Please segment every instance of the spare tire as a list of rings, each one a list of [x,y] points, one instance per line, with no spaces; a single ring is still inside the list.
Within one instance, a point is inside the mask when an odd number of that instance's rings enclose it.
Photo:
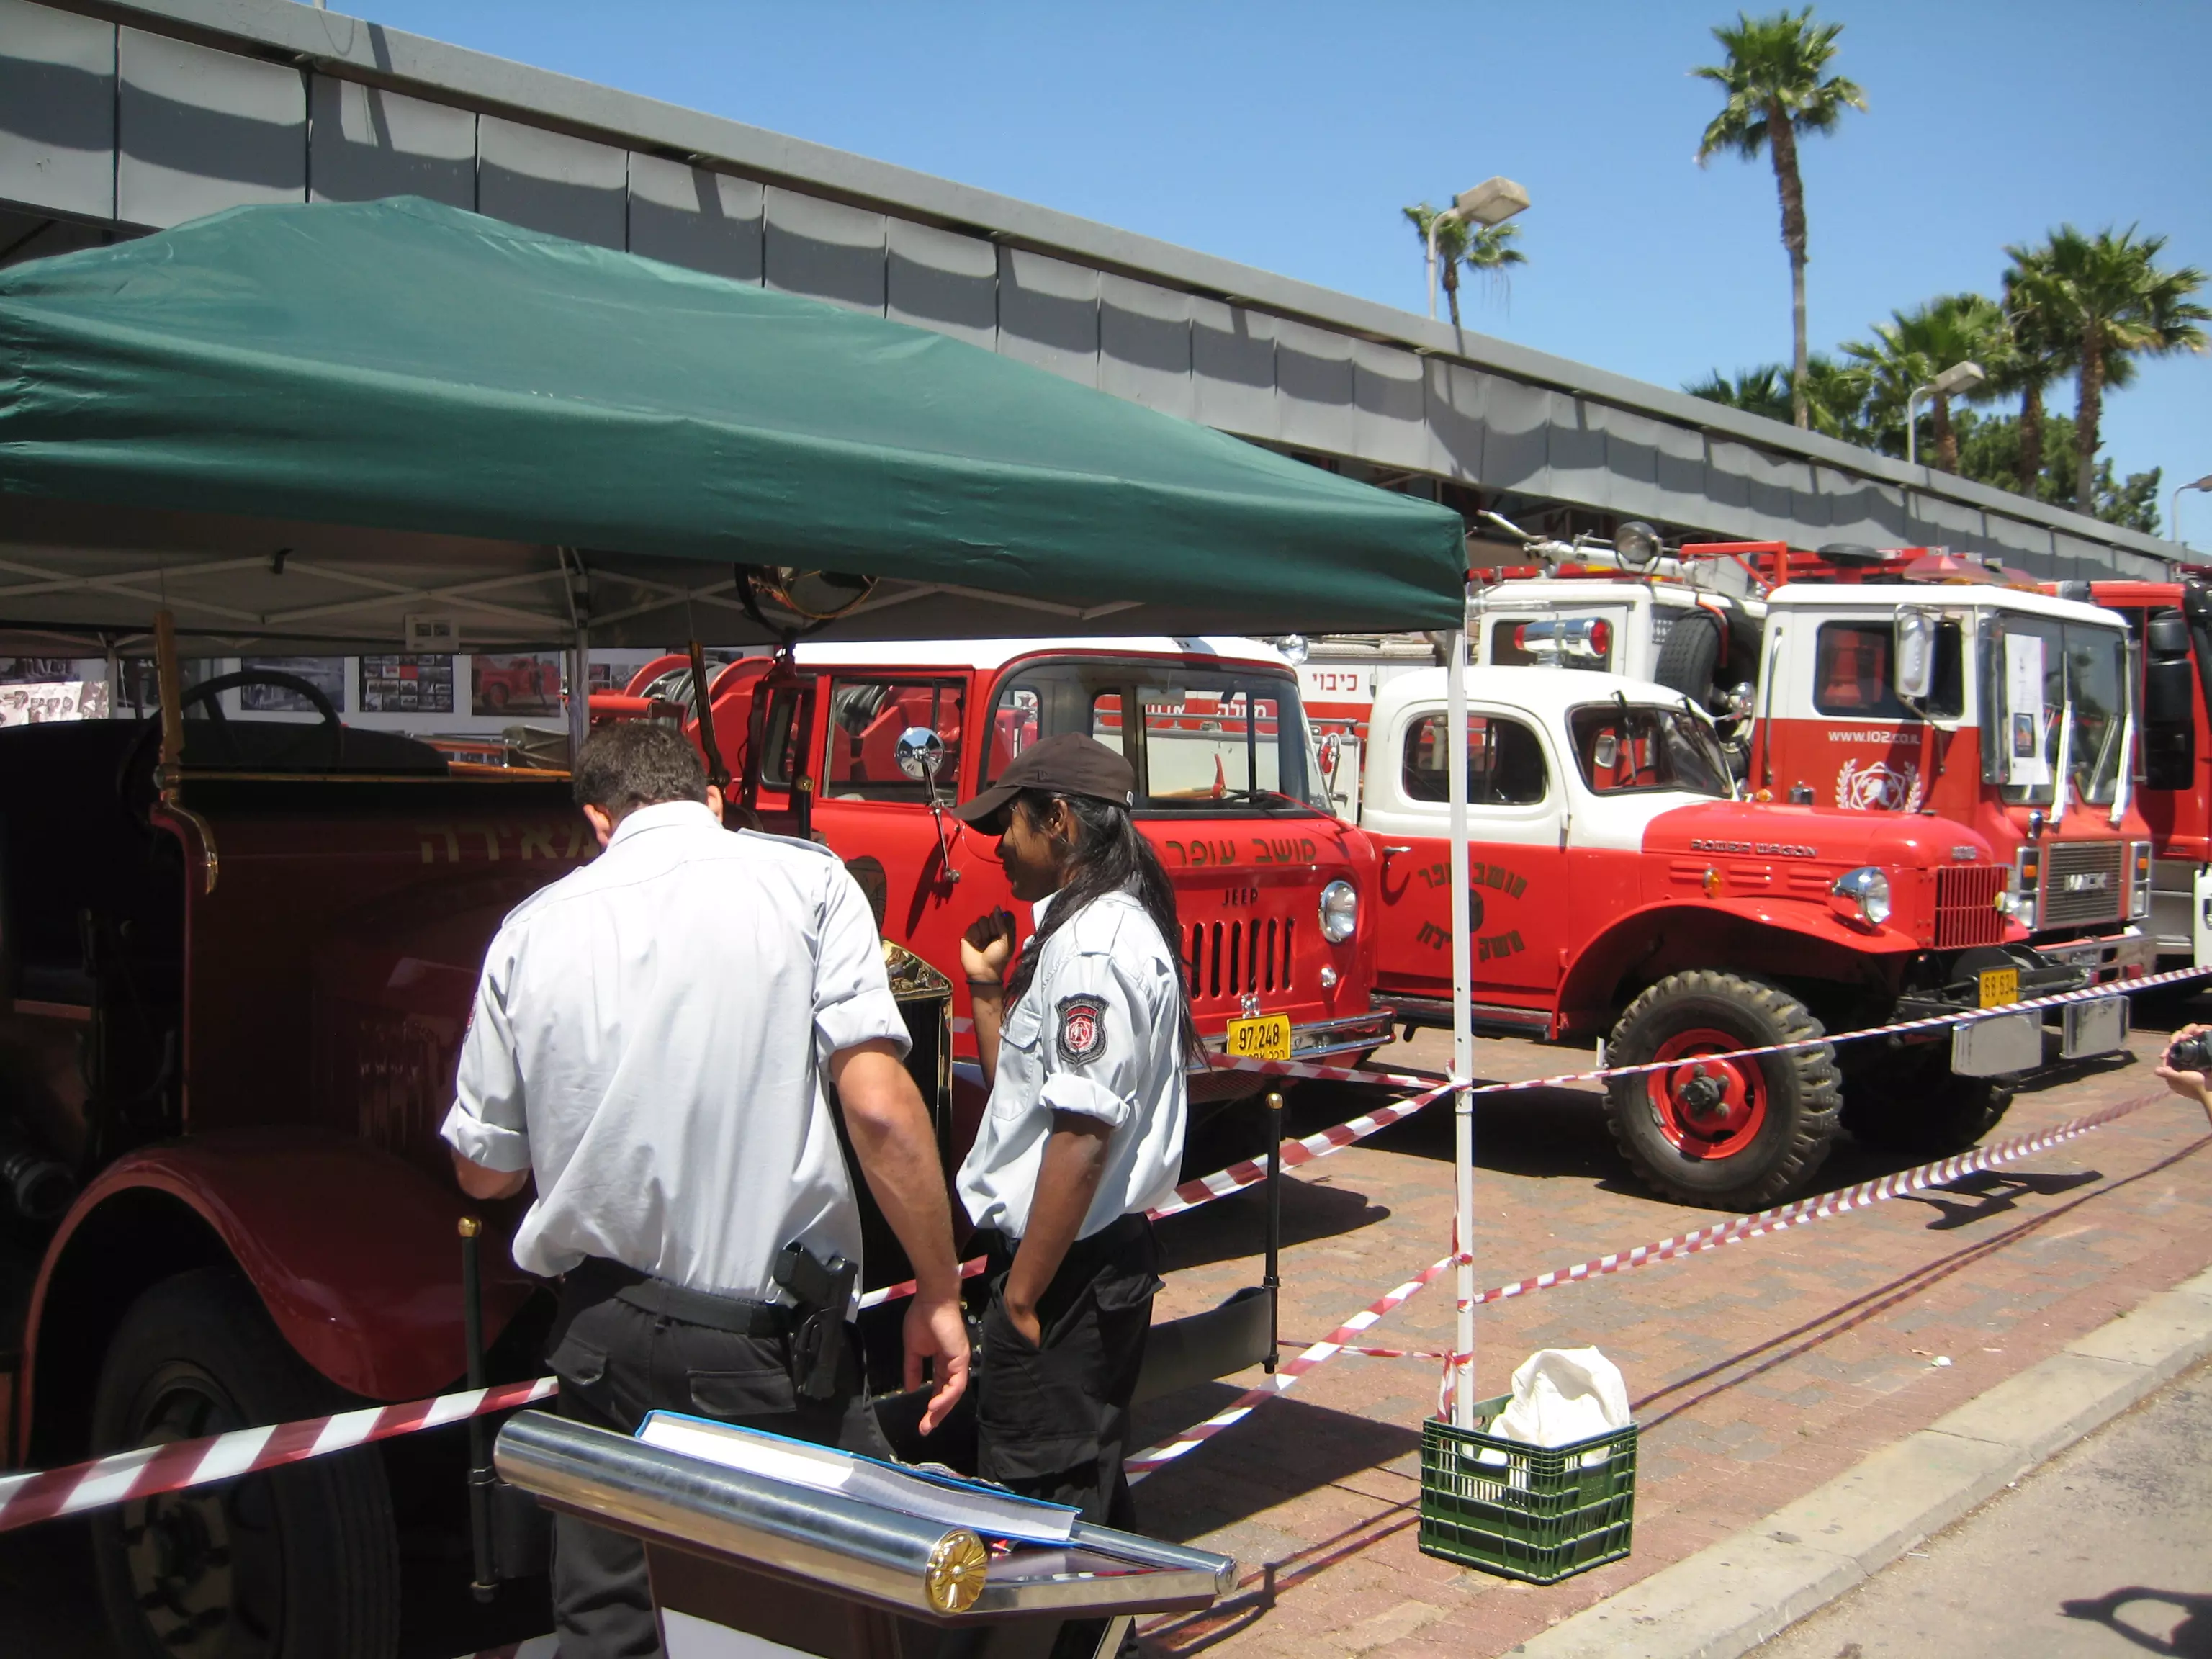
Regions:
[[[1685,611],[1675,619],[1660,651],[1653,678],[1659,684],[1689,696],[1702,708],[1711,709],[1723,643],[1723,620],[1699,607]]]

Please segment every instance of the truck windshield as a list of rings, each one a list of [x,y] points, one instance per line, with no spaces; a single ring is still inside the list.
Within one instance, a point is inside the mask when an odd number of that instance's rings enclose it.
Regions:
[[[1996,659],[1987,672],[2007,772],[2002,798],[2010,805],[2050,805],[2061,746],[2062,720],[2072,722],[2065,743],[2069,801],[2109,807],[2116,797],[2122,768],[2127,708],[2124,635],[2121,629],[2037,617],[2006,616],[1996,642]]]
[[[1291,676],[1255,668],[1186,668],[1169,663],[1079,660],[1043,663],[1021,668],[1000,682],[994,700],[982,783],[988,784],[1031,741],[1063,732],[1083,732],[1128,757],[1138,775],[1136,811],[1200,815],[1328,811],[1296,681]]]
[[[1577,762],[1588,787],[1600,796],[1670,790],[1723,799],[1732,796],[1726,762],[1708,724],[1685,708],[1615,702],[1579,707],[1569,714],[1569,730]]]

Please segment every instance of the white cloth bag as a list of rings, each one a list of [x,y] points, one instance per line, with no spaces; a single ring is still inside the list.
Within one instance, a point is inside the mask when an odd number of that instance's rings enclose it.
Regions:
[[[1570,1350],[1546,1349],[1531,1355],[1512,1375],[1512,1399],[1488,1429],[1492,1436],[1546,1448],[1559,1447],[1628,1426],[1632,1422],[1623,1377],[1618,1368],[1594,1346]],[[1608,1454],[1602,1447],[1582,1455],[1583,1468],[1604,1462]],[[1508,1461],[1504,1454],[1485,1448],[1479,1461],[1500,1465]]]

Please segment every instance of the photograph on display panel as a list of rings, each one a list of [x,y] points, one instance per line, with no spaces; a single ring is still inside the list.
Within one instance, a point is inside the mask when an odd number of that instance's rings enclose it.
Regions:
[[[287,674],[315,686],[341,714],[345,710],[345,659],[342,657],[246,657],[240,659],[241,672],[258,671]],[[240,708],[250,713],[274,712],[313,714],[319,712],[311,698],[289,687],[272,684],[247,684],[238,689]]]
[[[542,653],[507,656],[476,655],[471,665],[471,714],[481,716],[556,714],[561,709],[562,672],[559,653]]]
[[[363,656],[360,660],[360,713],[416,713],[454,714],[454,658],[447,654]]]

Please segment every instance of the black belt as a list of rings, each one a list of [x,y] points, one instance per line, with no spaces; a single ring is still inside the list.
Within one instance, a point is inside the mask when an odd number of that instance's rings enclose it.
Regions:
[[[579,1295],[595,1301],[611,1297],[648,1313],[693,1325],[739,1335],[787,1336],[791,1329],[791,1310],[782,1304],[694,1290],[670,1284],[610,1259],[589,1257],[565,1277]]]

